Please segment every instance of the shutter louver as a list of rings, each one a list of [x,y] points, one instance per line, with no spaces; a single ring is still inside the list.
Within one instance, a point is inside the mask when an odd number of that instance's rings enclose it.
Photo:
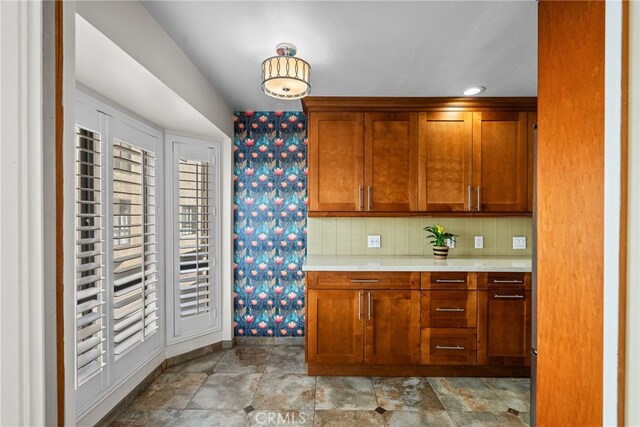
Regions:
[[[156,181],[156,159],[152,153],[118,140],[114,140],[113,145],[113,316],[114,354],[117,359],[127,351],[143,341],[157,329],[156,313],[157,309],[156,296],[157,268],[156,215],[155,195]]]
[[[180,159],[179,166],[179,255],[179,310],[181,318],[208,313],[212,302],[210,298],[210,196],[209,180],[210,176],[210,167],[208,162]]]
[[[76,384],[79,386],[101,371],[105,364],[104,355],[104,321],[103,276],[104,272],[103,257],[102,201],[101,197],[102,143],[99,134],[76,126],[76,218],[75,257],[76,343]]]

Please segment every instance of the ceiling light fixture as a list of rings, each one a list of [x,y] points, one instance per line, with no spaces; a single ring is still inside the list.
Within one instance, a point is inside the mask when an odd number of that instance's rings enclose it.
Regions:
[[[297,50],[295,46],[289,43],[282,43],[277,46],[276,51],[278,55],[266,59],[262,64],[262,90],[269,96],[279,99],[300,99],[310,94],[311,88],[309,81],[311,67],[306,61],[295,57]]]
[[[463,93],[466,96],[471,96],[476,95],[485,91],[486,89],[485,87],[481,86],[473,86],[475,87],[471,87],[465,90]]]

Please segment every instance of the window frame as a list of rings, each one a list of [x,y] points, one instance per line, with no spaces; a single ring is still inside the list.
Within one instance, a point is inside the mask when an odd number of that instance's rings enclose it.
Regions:
[[[222,190],[221,181],[221,143],[191,138],[167,133],[165,137],[165,149],[166,193],[168,202],[165,206],[166,218],[166,278],[166,339],[167,345],[175,344],[222,330],[222,291],[221,256],[220,251],[222,236],[220,203]],[[189,318],[180,318],[179,301],[180,293],[178,289],[179,277],[179,248],[176,244],[181,236],[178,227],[181,216],[179,211],[178,166],[181,148],[187,153],[191,150],[198,151],[207,150],[210,166],[209,188],[212,192],[210,196],[210,227],[211,233],[209,241],[210,247],[210,276],[209,289],[211,301],[210,310],[208,314]]]

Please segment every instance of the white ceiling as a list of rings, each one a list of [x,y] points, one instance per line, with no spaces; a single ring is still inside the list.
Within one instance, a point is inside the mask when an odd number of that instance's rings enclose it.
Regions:
[[[298,47],[298,56],[311,63],[312,96],[459,96],[467,86],[482,85],[488,89],[481,96],[537,96],[537,2],[527,1],[197,1],[143,1],[144,6],[210,81],[234,110],[301,110],[300,101],[278,101],[263,94],[260,88],[260,68],[262,60],[274,55],[277,43],[290,42]]]

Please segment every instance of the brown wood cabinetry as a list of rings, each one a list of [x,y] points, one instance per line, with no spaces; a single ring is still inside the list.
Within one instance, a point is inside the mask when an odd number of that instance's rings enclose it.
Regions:
[[[457,272],[431,272],[422,274],[421,285],[422,290],[421,295],[421,363],[427,365],[431,364],[452,365],[476,365],[477,282],[475,273]]]
[[[363,322],[361,310],[362,298],[362,292],[350,290],[309,290],[307,297],[307,358],[309,362],[329,364],[346,364],[363,363]]]
[[[309,373],[315,375],[401,375],[528,376],[530,362],[531,316],[530,273],[405,272],[307,272],[307,312],[306,357],[309,364]]]
[[[478,282],[480,290],[478,294],[478,364],[493,365],[507,365],[530,366],[531,336],[531,305],[530,274],[522,273],[480,273]]]
[[[472,211],[471,193],[472,177],[472,112],[429,112],[420,114],[419,121],[419,206],[421,211],[452,212]]]
[[[530,145],[528,127],[534,125],[535,115],[530,119],[528,112],[437,112],[421,113],[419,121],[419,208],[424,211],[441,212],[485,212],[508,213],[530,211],[529,195],[532,191],[531,166],[529,160]]]
[[[362,209],[363,163],[364,156],[363,133],[363,114],[350,112],[328,112],[312,114],[309,118],[309,141],[313,141],[308,148],[309,192],[309,211],[335,211],[354,212]]]
[[[473,180],[471,184],[473,209],[479,212],[524,212],[527,208],[529,177],[531,173],[528,169],[528,151],[527,130],[528,120],[526,112],[473,112]]]
[[[309,211],[340,212],[408,212],[417,210],[417,113],[318,112],[309,116],[309,170]]]
[[[365,174],[364,185],[366,190],[364,210],[378,212],[382,211],[401,212],[417,211],[417,172],[418,168],[417,155],[417,113],[365,113],[365,159],[364,168]]]
[[[309,363],[334,364],[418,364],[420,355],[420,309],[419,273],[372,273],[308,272],[307,277],[307,359]]]
[[[302,101],[309,118],[309,215],[317,216],[413,215],[423,213],[444,213],[467,215],[524,214],[531,212],[532,176],[532,127],[536,119],[536,98],[487,98],[480,100],[436,98],[320,98],[308,97]]]

